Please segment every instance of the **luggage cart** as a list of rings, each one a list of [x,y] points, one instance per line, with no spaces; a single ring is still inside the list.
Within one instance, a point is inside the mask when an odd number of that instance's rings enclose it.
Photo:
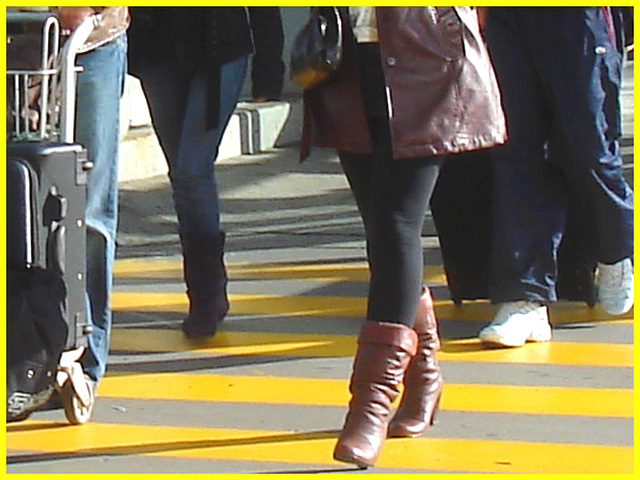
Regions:
[[[57,141],[61,143],[73,143],[75,121],[76,75],[82,68],[74,66],[77,53],[96,25],[98,16],[92,16],[86,19],[60,47],[60,28],[57,18],[51,13],[7,12],[7,25],[25,25],[42,24],[41,45],[38,68],[7,68],[8,93],[12,92],[12,111],[15,121],[12,131],[8,131],[8,138],[10,142],[29,141]],[[39,114],[38,128],[31,128],[29,115],[30,111]],[[35,104],[31,101],[29,93],[39,86],[41,90]],[[8,54],[7,65],[13,63]]]
[[[47,389],[38,391],[16,392],[10,397],[7,392],[7,418],[12,412],[12,420],[22,420],[51,400],[54,390],[58,393],[68,421],[73,424],[85,424],[91,416],[95,399],[79,360],[87,347],[87,337],[92,330],[86,319],[85,300],[86,227],[84,223],[87,175],[92,166],[83,147],[73,143],[76,93],[76,75],[80,70],[75,64],[76,54],[95,26],[96,17],[88,17],[62,45],[59,24],[53,12],[7,12],[8,53],[7,60],[7,267],[16,266],[26,272],[37,270],[58,272],[64,283],[65,296],[63,310],[67,329],[65,347],[62,352],[55,372],[46,372]],[[41,44],[35,54],[28,41],[15,59],[9,56],[10,31],[27,30],[38,40],[33,45]],[[39,374],[35,368],[17,369],[23,375],[25,382]],[[16,35],[12,38],[24,40],[29,37]]]

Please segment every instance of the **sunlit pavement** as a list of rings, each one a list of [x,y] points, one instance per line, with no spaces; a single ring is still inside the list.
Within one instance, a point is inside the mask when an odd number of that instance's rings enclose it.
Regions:
[[[357,334],[364,316],[368,278],[360,220],[338,162],[329,152],[315,152],[311,160],[299,165],[295,146],[264,154],[239,157],[218,166],[218,174],[229,265],[231,312],[218,333],[211,341],[193,342],[182,336],[179,325],[187,309],[171,194],[165,177],[123,184],[116,285],[113,297],[114,319],[110,368],[98,389],[98,399],[92,421],[85,426],[70,427],[61,411],[39,412],[24,422],[7,426],[7,473],[436,473],[633,473],[633,312],[615,319],[586,304],[562,302],[552,307],[553,341],[517,349],[485,350],[476,339],[477,331],[490,320],[496,308],[483,300],[455,306],[449,298],[435,228],[429,215],[424,229],[425,282],[433,288],[444,346],[439,355],[447,382],[438,423],[419,438],[387,440],[377,468],[363,470],[333,461],[331,455],[348,403],[347,383]],[[625,134],[622,144],[630,180],[633,173],[633,91],[628,81],[623,97]]]

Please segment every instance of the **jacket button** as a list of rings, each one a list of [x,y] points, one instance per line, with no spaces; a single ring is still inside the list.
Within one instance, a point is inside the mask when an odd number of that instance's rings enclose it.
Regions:
[[[396,59],[393,57],[388,57],[387,60],[387,64],[391,66],[394,66],[396,63]]]

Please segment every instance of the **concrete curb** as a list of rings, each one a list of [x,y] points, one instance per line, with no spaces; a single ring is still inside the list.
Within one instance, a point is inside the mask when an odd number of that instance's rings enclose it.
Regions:
[[[244,154],[257,154],[281,146],[290,145],[299,141],[301,129],[302,109],[302,97],[279,101],[259,103],[240,101],[226,129],[220,146],[218,162]],[[152,125],[147,102],[142,88],[138,79],[128,75],[121,106],[121,145],[118,177],[119,183],[138,180],[168,173],[167,164]]]

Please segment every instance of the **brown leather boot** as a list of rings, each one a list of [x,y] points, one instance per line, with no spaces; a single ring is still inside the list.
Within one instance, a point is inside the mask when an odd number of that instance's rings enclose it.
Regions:
[[[334,459],[348,463],[353,463],[362,468],[373,466],[378,458],[383,442],[387,435],[387,429],[393,401],[399,393],[399,387],[408,365],[416,351],[417,343],[417,336],[414,330],[401,324],[366,321],[360,333],[358,341],[358,349],[355,359],[349,388],[352,395],[344,426],[334,450]]]
[[[443,376],[436,357],[436,353],[441,347],[438,335],[438,327],[432,300],[429,290],[425,287],[419,303],[418,312],[414,328],[418,335],[418,341],[417,354],[413,357],[405,375],[403,396],[399,408],[389,426],[389,437],[413,437],[421,434],[435,421],[435,417],[439,410],[439,405],[444,383]]]

